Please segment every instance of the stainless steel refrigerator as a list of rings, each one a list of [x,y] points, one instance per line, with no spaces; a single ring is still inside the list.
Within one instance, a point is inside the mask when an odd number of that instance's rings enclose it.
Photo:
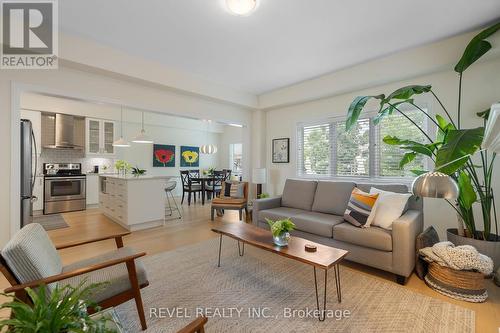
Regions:
[[[33,201],[37,199],[33,194],[37,167],[37,155],[35,138],[31,121],[22,118],[20,126],[21,142],[21,201],[21,227],[22,227],[32,222],[33,216]]]

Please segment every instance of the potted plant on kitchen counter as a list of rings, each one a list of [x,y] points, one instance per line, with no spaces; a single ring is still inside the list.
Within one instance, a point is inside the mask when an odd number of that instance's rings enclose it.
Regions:
[[[462,92],[463,73],[493,47],[486,39],[496,33],[500,28],[500,21],[473,37],[454,69],[458,74],[458,103],[457,116],[455,120],[430,85],[413,85],[402,87],[387,95],[357,96],[349,107],[346,126],[348,130],[355,125],[368,100],[373,99],[380,101],[380,107],[373,121],[377,125],[384,117],[388,117],[396,112],[402,115],[420,131],[426,139],[426,142],[416,142],[403,137],[387,136],[383,138],[384,143],[401,147],[406,152],[399,164],[401,169],[420,155],[431,159],[435,165],[435,170],[452,177],[458,185],[459,195],[455,202],[447,201],[457,214],[460,226],[456,229],[448,229],[448,239],[456,245],[470,244],[476,247],[478,251],[492,257],[497,268],[500,264],[500,239],[498,231],[498,224],[492,185],[496,154],[481,148],[485,127],[463,128],[461,120]],[[419,111],[436,126],[437,132],[434,138],[406,114],[402,107],[406,104]],[[445,114],[446,118],[437,114],[433,117],[415,103],[413,97],[420,94],[431,94]],[[482,230],[476,227],[473,211],[473,203],[480,204],[482,215]],[[476,113],[486,122],[490,109]],[[426,174],[428,170],[410,170],[416,175]],[[479,163],[471,159],[475,153],[479,158]],[[486,101],[490,106],[493,101]]]

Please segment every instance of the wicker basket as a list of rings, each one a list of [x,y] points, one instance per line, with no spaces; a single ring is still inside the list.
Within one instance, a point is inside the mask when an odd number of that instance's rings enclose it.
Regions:
[[[471,302],[484,302],[488,296],[485,284],[484,276],[482,273],[470,271],[461,271],[442,266],[436,263],[430,263],[428,272],[424,279],[431,288],[445,295],[453,298]]]

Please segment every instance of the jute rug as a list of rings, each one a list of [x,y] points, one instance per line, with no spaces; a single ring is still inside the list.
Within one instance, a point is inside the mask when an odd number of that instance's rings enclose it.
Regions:
[[[312,267],[247,245],[244,256],[239,258],[236,242],[228,238],[223,238],[223,249],[221,267],[217,267],[218,238],[145,258],[144,262],[148,271],[150,285],[142,291],[148,326],[147,332],[175,332],[194,319],[197,313],[205,313],[209,318],[206,328],[207,332],[424,332],[474,332],[475,318],[473,311],[413,292],[403,286],[345,267],[341,267],[342,295],[342,304],[337,303],[333,269],[329,274],[327,297],[328,318],[323,322],[319,322],[312,312],[316,307],[313,272]],[[126,332],[141,332],[134,302],[130,301],[115,309]],[[318,277],[322,294],[322,273]]]
[[[33,222],[41,224],[42,226],[46,231],[60,229],[69,227],[67,223],[65,221],[61,214],[52,214],[50,215],[46,215],[34,216],[33,218]]]

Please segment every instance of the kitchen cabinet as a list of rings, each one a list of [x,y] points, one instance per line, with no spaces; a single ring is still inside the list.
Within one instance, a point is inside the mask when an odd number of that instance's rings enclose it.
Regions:
[[[33,203],[33,211],[39,211],[43,210],[43,203],[44,197],[43,199],[44,187],[44,177],[42,176],[39,176],[35,177],[35,183],[33,189],[33,195],[37,198]]]
[[[99,185],[98,187],[99,178],[97,174],[88,174],[86,178],[86,205],[95,205],[99,203]]]
[[[137,177],[133,176],[101,175],[99,183],[99,206],[104,215],[128,229],[133,231],[163,225],[165,216],[165,185],[167,180],[171,178],[167,176],[141,176]]]
[[[113,143],[115,140],[115,135],[116,123],[113,121],[98,119],[90,118],[86,118],[86,155],[114,155],[115,153]]]

